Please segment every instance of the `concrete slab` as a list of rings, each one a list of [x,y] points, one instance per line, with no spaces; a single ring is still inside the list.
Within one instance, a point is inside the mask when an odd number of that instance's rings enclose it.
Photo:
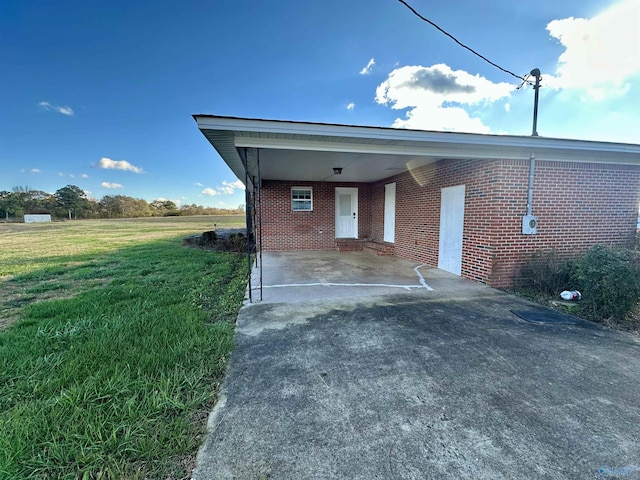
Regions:
[[[542,325],[525,322],[508,310],[535,307],[527,301],[487,288],[470,297],[412,293],[287,303],[261,303],[241,308],[233,351],[221,399],[209,421],[209,435],[199,453],[193,479],[410,479],[441,478],[495,479],[640,478],[640,344],[634,337],[581,321],[574,325]]]
[[[439,292],[455,290],[469,295],[487,288],[482,285],[443,271],[396,257],[375,256],[361,252],[309,251],[296,251],[294,252],[264,252],[262,263],[263,289],[262,302],[267,303],[293,302],[347,298],[359,298],[392,294],[400,292],[418,295],[435,290]],[[252,285],[259,285],[260,268],[255,267],[252,273]],[[259,291],[253,290],[254,299],[260,300]]]

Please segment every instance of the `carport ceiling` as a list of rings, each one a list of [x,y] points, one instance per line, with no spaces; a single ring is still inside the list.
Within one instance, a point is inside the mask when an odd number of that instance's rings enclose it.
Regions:
[[[414,168],[420,167],[438,160],[439,158],[385,154],[315,151],[302,151],[278,149],[261,148],[259,152],[261,178],[269,180],[315,181],[348,182],[372,182],[383,179]],[[257,154],[257,150],[253,148],[247,152],[252,165]],[[333,168],[342,168],[342,174],[333,174]]]

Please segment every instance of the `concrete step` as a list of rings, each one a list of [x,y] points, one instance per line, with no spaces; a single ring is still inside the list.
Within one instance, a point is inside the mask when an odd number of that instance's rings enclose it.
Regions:
[[[356,239],[336,239],[336,250],[342,252],[357,251],[361,251],[363,248],[363,241]]]
[[[362,250],[367,253],[378,256],[393,256],[395,251],[395,245],[384,242],[376,242],[370,241],[363,245]]]

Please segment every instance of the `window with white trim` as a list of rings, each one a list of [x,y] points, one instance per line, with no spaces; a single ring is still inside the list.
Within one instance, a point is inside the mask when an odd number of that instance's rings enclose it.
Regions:
[[[291,189],[292,211],[313,211],[312,187],[292,187]]]

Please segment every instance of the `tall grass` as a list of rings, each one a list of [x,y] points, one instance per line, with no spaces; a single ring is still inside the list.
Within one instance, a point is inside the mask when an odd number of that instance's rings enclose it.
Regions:
[[[54,259],[39,263],[39,268],[22,268],[1,285],[12,291],[12,299],[27,298],[12,310],[15,318],[11,326],[0,331],[0,478],[14,479],[29,478],[188,478],[195,453],[201,442],[206,415],[214,401],[232,345],[233,323],[245,291],[246,261],[242,256],[184,248],[174,229],[155,230],[152,235],[136,232],[140,225],[131,221],[129,229],[100,229],[86,235],[87,244],[74,254],[64,255],[64,237],[76,230],[62,228],[52,242],[59,245]],[[72,234],[66,238],[71,248],[79,248]],[[126,245],[120,241],[124,235],[130,238]],[[101,248],[90,247],[101,242]]]

